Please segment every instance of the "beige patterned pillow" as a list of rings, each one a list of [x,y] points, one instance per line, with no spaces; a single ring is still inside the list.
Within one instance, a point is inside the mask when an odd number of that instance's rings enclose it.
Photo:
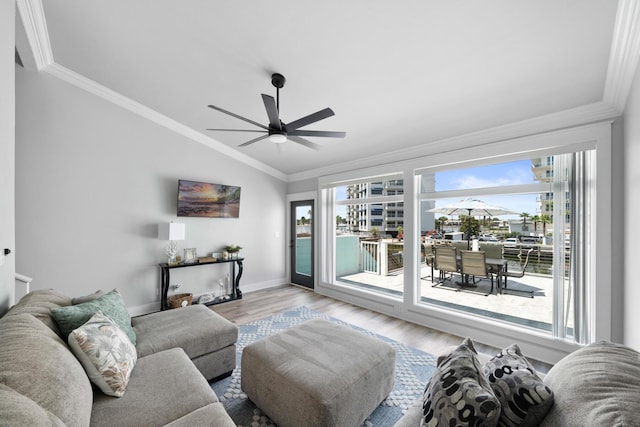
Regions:
[[[111,396],[120,397],[124,395],[131,373],[137,361],[137,355],[135,347],[126,334],[113,320],[98,311],[90,320],[69,334],[68,342],[71,349],[83,366],[90,380],[95,384],[106,394]]]

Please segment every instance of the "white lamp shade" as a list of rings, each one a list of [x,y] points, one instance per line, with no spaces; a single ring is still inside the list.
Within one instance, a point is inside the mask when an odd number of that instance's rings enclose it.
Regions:
[[[159,224],[158,231],[158,239],[163,240],[179,241],[184,240],[186,235],[185,230],[186,228],[184,223],[174,223],[173,222],[169,223]]]

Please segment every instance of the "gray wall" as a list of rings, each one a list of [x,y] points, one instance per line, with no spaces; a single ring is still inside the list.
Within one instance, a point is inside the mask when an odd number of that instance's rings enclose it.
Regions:
[[[244,247],[240,254],[246,258],[241,285],[244,291],[285,282],[285,233],[286,183],[269,176],[56,78],[45,72],[36,73],[20,69],[16,75],[16,221],[17,271],[34,278],[32,289],[53,288],[72,296],[90,293],[97,289],[120,289],[132,314],[158,309],[160,272],[157,264],[166,260],[164,253],[166,242],[157,240],[157,224],[172,221],[186,223],[186,241],[178,243],[180,248],[196,247],[199,255],[209,254],[227,244],[237,244]],[[176,218],[177,179],[183,179],[241,186],[240,219]],[[227,268],[202,266],[176,271],[171,281],[183,285],[181,291],[199,293],[218,290],[217,281],[227,275]]]
[[[15,28],[15,1],[1,1],[0,6],[0,162],[0,251],[6,248],[14,248],[14,143],[14,113],[15,93],[14,86]],[[6,257],[0,252],[0,304],[0,316],[4,314],[9,307],[13,299],[14,291],[15,259],[13,254]]]

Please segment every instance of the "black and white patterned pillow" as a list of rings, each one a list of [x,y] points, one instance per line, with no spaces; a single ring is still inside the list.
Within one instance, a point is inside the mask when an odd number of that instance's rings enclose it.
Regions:
[[[513,344],[503,350],[484,365],[483,371],[502,407],[499,426],[538,426],[543,420],[553,404],[553,393],[542,381],[531,364],[522,354],[518,345]]]
[[[488,382],[484,376],[471,340],[467,338],[462,344],[441,361],[426,387],[423,397],[423,414],[421,426],[426,427],[461,425],[476,426],[496,426],[500,415],[500,403],[494,394]]]

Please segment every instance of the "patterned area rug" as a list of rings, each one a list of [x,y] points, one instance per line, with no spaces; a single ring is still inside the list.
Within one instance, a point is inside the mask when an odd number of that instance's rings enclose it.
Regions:
[[[435,357],[429,354],[366,330],[330,317],[303,306],[292,310],[239,326],[237,361],[237,367],[231,376],[212,384],[212,387],[233,420],[240,427],[251,427],[274,426],[275,424],[250,401],[240,388],[241,355],[244,347],[257,340],[311,319],[322,318],[351,328],[388,343],[396,349],[396,368],[394,388],[390,394],[362,425],[368,427],[389,427],[395,424],[415,400],[421,398],[425,387],[435,368]]]

